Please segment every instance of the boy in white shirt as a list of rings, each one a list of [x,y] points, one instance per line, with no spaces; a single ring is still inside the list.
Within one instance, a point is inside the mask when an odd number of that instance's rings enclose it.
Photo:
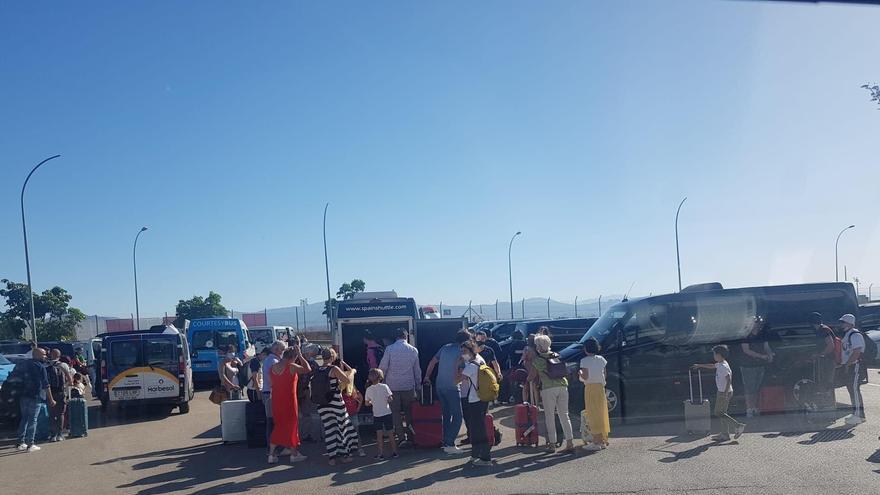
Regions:
[[[730,433],[734,430],[734,438],[738,439],[744,431],[746,425],[737,421],[728,414],[729,404],[733,394],[732,379],[732,371],[727,361],[729,354],[729,348],[725,345],[718,345],[712,348],[714,355],[714,363],[708,364],[694,364],[693,369],[714,369],[716,373],[716,384],[717,390],[715,408],[715,415],[719,418],[721,430],[719,434],[713,437],[713,441],[724,442],[731,440]]]
[[[397,445],[394,439],[394,426],[392,413],[390,405],[393,397],[391,390],[383,381],[384,375],[381,369],[375,368],[369,371],[368,379],[371,384],[366,390],[364,396],[366,405],[372,406],[377,442],[378,452],[374,459],[381,461],[385,459],[383,454],[384,446],[384,438],[388,439],[392,452],[391,457],[398,458]]]

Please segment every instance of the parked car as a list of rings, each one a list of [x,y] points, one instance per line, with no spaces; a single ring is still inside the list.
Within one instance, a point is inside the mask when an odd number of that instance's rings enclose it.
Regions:
[[[524,337],[534,334],[542,327],[547,327],[553,343],[552,350],[559,352],[573,343],[579,342],[589,328],[596,322],[599,318],[565,318],[561,319],[546,319],[522,320],[511,326],[506,324],[502,329],[496,330],[496,337],[502,350],[500,359],[506,359],[512,339],[511,335],[516,331],[521,332]],[[502,331],[506,334],[508,327],[510,333],[505,339],[499,340]]]
[[[764,320],[776,358],[765,374],[764,385],[782,385],[790,398],[797,381],[814,377],[812,358],[818,339],[808,320],[812,312],[820,312],[830,324],[846,313],[858,314],[857,298],[852,283],[819,283],[811,284],[724,289],[719,285],[689,287],[678,293],[624,301],[613,306],[593,325],[581,341],[594,337],[603,348],[602,354],[608,362],[606,393],[611,414],[615,416],[681,415],[681,401],[689,395],[688,369],[693,363],[712,361],[712,346],[725,343],[732,349],[730,363],[734,371],[735,407],[743,389],[737,362],[740,346],[759,317]],[[572,409],[579,410],[583,404],[583,386],[576,380],[578,363],[583,356],[582,343],[576,343],[562,351],[561,356],[568,363],[571,374]],[[703,376],[704,391],[711,393],[714,382],[712,376]]]

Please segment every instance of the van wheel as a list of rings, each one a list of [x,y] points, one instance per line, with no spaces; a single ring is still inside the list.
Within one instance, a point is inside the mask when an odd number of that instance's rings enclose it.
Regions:
[[[181,414],[185,414],[189,413],[190,409],[190,407],[189,402],[182,402],[178,407],[180,415]]]

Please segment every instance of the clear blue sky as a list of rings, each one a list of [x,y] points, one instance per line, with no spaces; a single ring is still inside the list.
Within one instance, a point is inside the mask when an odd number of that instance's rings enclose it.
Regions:
[[[841,242],[841,263],[867,283],[880,280],[877,147],[880,113],[859,85],[880,79],[876,47],[880,7],[698,0],[653,2],[94,2],[90,3],[4,2],[0,8],[0,233],[0,276],[25,281],[18,201],[21,183],[30,168],[45,156],[63,154],[33,176],[27,195],[34,287],[58,285],[72,291],[74,304],[90,314],[126,316],[134,310],[130,246],[140,226],[150,226],[138,245],[141,316],[172,312],[178,299],[217,290],[236,311],[295,305],[300,298],[320,299],[325,292],[321,228],[323,203],[330,201],[329,234],[332,285],[359,276],[374,290],[395,289],[424,303],[489,302],[507,297],[507,242],[520,229],[513,254],[515,297],[541,296],[567,301],[623,292],[634,281],[637,295],[676,289],[673,219],[678,201],[688,195],[680,222],[684,283],[719,281],[730,286],[834,279],[834,236],[845,225],[858,224]]]

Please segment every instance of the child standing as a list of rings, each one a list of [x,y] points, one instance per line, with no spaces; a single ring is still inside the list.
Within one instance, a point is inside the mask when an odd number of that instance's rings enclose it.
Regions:
[[[384,460],[384,438],[387,438],[392,450],[391,458],[398,458],[397,445],[394,439],[394,427],[390,405],[392,398],[392,393],[390,389],[386,384],[382,383],[384,379],[384,374],[379,368],[374,368],[369,371],[368,378],[370,385],[367,389],[365,395],[366,404],[372,406],[373,410],[374,424],[376,431],[377,444],[378,452],[375,458],[377,460]]]
[[[73,383],[70,389],[70,398],[85,398],[85,387],[84,383],[83,375],[79,373],[75,373],[73,379]]]
[[[606,378],[607,374],[606,368],[607,362],[602,356],[598,355],[600,351],[600,345],[596,339],[590,338],[583,345],[586,356],[580,362],[580,370],[579,375],[580,379],[585,385],[585,411],[584,411],[592,438],[592,442],[584,445],[584,449],[588,451],[597,451],[607,448],[610,425],[607,401],[605,393]]]
[[[728,414],[728,407],[733,394],[732,381],[732,372],[727,360],[729,353],[729,348],[725,345],[718,345],[712,348],[714,355],[714,364],[694,364],[693,369],[715,369],[717,390],[715,408],[715,415],[720,419],[720,433],[712,438],[716,441],[725,442],[731,440],[730,433],[734,430],[734,438],[738,439],[744,431],[746,425],[737,421]]]
[[[358,438],[359,436],[360,425],[358,413],[362,407],[364,401],[363,397],[352,381],[342,392],[343,401],[353,426],[358,431]],[[361,457],[367,456],[362,447],[363,443],[358,439],[358,445],[361,446],[358,451],[358,455]]]

